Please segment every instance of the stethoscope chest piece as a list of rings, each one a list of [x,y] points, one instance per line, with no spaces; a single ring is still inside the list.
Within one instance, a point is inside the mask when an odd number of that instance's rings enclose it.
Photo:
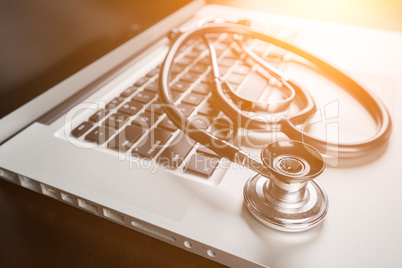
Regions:
[[[262,151],[261,156],[264,166],[267,170],[266,174],[272,174],[268,177],[257,174],[251,177],[244,186],[244,197],[245,205],[253,216],[263,224],[272,228],[283,231],[291,232],[295,232],[307,230],[319,224],[324,218],[327,212],[328,206],[328,199],[326,194],[322,187],[313,179],[322,173],[324,169],[324,162],[322,156],[317,150],[310,146],[301,142],[295,141],[279,141],[268,144]]]

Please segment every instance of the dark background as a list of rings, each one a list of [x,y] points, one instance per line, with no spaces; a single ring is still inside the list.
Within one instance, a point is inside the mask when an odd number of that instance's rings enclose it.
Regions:
[[[176,0],[172,1],[154,0],[113,0],[72,0],[64,1],[42,0],[14,0],[12,1],[0,1],[0,102],[0,119],[6,115],[102,56],[191,1],[192,0]]]
[[[0,179],[0,267],[224,267],[210,260],[132,230],[37,193]]]

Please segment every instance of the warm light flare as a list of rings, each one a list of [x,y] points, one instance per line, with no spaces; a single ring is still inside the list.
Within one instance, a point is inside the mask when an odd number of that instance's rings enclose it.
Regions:
[[[402,31],[402,25],[400,22],[400,17],[402,13],[402,1],[398,0],[357,0],[353,1],[347,0],[284,0],[280,1],[266,0],[253,0],[249,1],[235,0],[220,0],[212,1],[210,3],[230,5],[267,12],[287,15],[335,22],[360,25],[365,26],[390,29]]]

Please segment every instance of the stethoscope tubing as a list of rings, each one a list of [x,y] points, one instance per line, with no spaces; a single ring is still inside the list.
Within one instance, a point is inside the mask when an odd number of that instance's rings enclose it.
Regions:
[[[382,102],[370,92],[340,70],[302,49],[270,36],[253,31],[246,26],[229,24],[230,26],[223,24],[212,26],[203,26],[202,28],[183,33],[175,39],[161,67],[159,83],[159,90],[161,102],[169,105],[164,105],[165,112],[175,125],[194,140],[208,147],[221,156],[233,160],[241,149],[224,140],[219,139],[204,130],[199,129],[189,121],[179,109],[175,106],[169,90],[169,69],[181,45],[195,36],[202,36],[209,33],[229,33],[242,35],[246,37],[255,38],[262,40],[287,50],[307,60],[315,65],[343,85],[343,89],[356,99],[370,114],[378,126],[377,133],[364,141],[353,143],[332,143],[312,136],[296,126],[305,123],[307,118],[315,113],[315,103],[310,93],[292,80],[286,81],[293,86],[299,99],[304,107],[297,113],[275,122],[268,122],[255,117],[251,118],[243,113],[236,104],[228,100],[227,95],[222,87],[221,79],[215,77],[215,86],[212,91],[212,95],[219,108],[230,118],[240,119],[240,125],[245,128],[259,129],[263,130],[270,126],[276,126],[275,131],[281,131],[291,139],[297,140],[311,145],[324,154],[347,158],[361,157],[373,152],[388,141],[391,134],[392,126],[390,115]],[[213,56],[210,52],[211,61]]]

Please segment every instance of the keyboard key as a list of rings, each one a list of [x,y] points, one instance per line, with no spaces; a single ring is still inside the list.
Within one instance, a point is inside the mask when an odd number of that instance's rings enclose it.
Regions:
[[[198,93],[200,94],[207,95],[211,90],[212,85],[211,85],[207,83],[199,83],[193,88],[192,92]]]
[[[187,48],[192,44],[196,42],[197,41],[193,38],[194,39],[191,39],[187,41],[186,42],[184,46],[182,46],[186,49]]]
[[[220,66],[219,64],[219,73],[222,77],[223,76],[228,72],[229,68],[224,66]]]
[[[212,84],[214,81],[213,77],[211,73],[209,73],[201,79],[202,84],[203,83]]]
[[[107,140],[112,136],[115,131],[114,129],[109,128],[105,126],[100,126],[98,127],[97,127],[88,134],[85,137],[86,140],[100,144],[104,143]]]
[[[149,79],[149,77],[145,77],[147,76],[140,78],[134,85],[134,86],[139,87],[143,86]]]
[[[130,87],[128,88],[124,91],[122,92],[120,96],[126,98],[132,95],[137,89],[136,87]]]
[[[145,75],[148,77],[152,77],[159,73],[160,70],[159,67],[157,67],[153,69]]]
[[[287,51],[279,47],[275,46],[269,51],[269,54],[267,56],[271,58],[276,58],[280,60],[281,60],[286,53],[287,53]]]
[[[158,163],[165,167],[173,169],[177,169],[182,163],[185,159],[188,154],[191,150],[195,143],[195,142],[182,133],[180,133],[171,143],[167,148],[165,148],[158,158]]]
[[[242,96],[247,96],[249,99],[254,100],[258,99],[264,92],[265,91],[267,86],[268,86],[268,82],[267,79],[257,73],[253,72],[248,76],[248,78],[243,85],[239,89],[238,94]]]
[[[154,128],[149,135],[145,136],[143,141],[141,142],[140,142],[139,146],[135,148],[131,151],[133,156],[137,156],[145,158],[153,158],[160,150],[167,141],[168,141],[172,134],[171,132],[163,129],[158,128]]]
[[[147,85],[144,90],[147,91],[151,92],[156,93],[158,92],[159,86],[157,79],[156,81],[154,81]]]
[[[212,117],[215,117],[217,114],[218,116],[219,110],[215,103],[209,102],[208,102],[201,106],[201,107],[198,112],[200,114]]]
[[[225,49],[215,49],[215,50],[217,57],[220,57],[225,51]]]
[[[177,91],[170,91],[171,96],[174,102],[180,97],[182,96],[182,93]]]
[[[126,151],[130,149],[134,144],[142,135],[144,132],[141,126],[129,125],[114,138],[109,142],[108,147],[114,149],[121,151]]]
[[[190,85],[191,84],[183,81],[179,81],[177,82],[173,85],[171,86],[171,90],[181,92],[181,93],[186,91],[189,87]]]
[[[189,121],[193,124],[198,128],[204,130],[205,130],[211,125],[212,121],[212,119],[206,116],[197,114],[198,115],[194,115],[189,118]]]
[[[162,105],[157,101],[159,100],[157,100],[153,102],[147,107],[146,112],[151,113],[151,114],[154,113],[158,115],[160,115],[164,113],[164,111]]]
[[[193,112],[194,108],[194,106],[188,104],[184,104],[182,103],[177,106],[177,107],[181,110],[183,114],[187,117]]]
[[[211,156],[218,158],[222,158],[220,156],[210,149],[204,146],[205,145],[200,145],[197,149],[197,153],[206,155]]]
[[[214,125],[218,125],[223,127],[226,128],[233,128],[234,126],[234,125],[233,121],[229,118],[225,116],[226,117],[221,117],[214,119]]]
[[[106,109],[111,110],[113,110],[114,109],[124,101],[124,98],[120,97],[117,97],[107,104]]]
[[[228,46],[232,44],[234,41],[232,36],[225,36],[223,40],[222,38],[220,42],[221,42],[226,45]]]
[[[280,60],[279,60],[268,58],[263,59],[272,67],[277,68],[275,69],[279,69],[279,67],[282,61]]]
[[[171,69],[171,73],[175,74],[179,74],[179,73],[183,72],[183,70],[187,67],[182,65],[176,65],[176,64],[172,66]]]
[[[206,50],[207,50],[207,46],[203,43],[201,43],[197,45],[194,49],[195,51],[202,52]]]
[[[154,115],[151,114],[146,112],[147,113],[141,113],[140,115],[136,116],[132,122],[132,124],[138,125],[145,129],[149,128],[158,120],[158,116]]]
[[[184,74],[183,74],[181,78],[180,79],[180,80],[191,83],[195,82],[199,77],[199,74],[197,73],[192,72],[188,72]]]
[[[142,109],[143,105],[139,103],[135,102],[126,102],[118,111],[119,113],[123,113],[131,116],[136,114],[137,113]]]
[[[197,64],[193,66],[193,68],[192,66],[190,70],[193,72],[200,74],[204,73],[207,70],[208,66],[209,65],[201,64]]]
[[[207,66],[211,65],[211,62],[209,56],[207,56],[203,58],[198,62],[198,64],[207,65]]]
[[[181,93],[176,91],[171,91],[170,93],[174,102],[181,96]]]
[[[212,41],[214,41],[215,45],[216,44],[218,39],[219,39],[222,34],[218,33],[211,33],[209,34],[208,35],[208,39]]]
[[[183,57],[175,62],[179,65],[187,66],[190,65],[193,61],[194,59],[191,57],[183,56],[185,57]]]
[[[265,44],[258,44],[258,46],[253,47],[252,50],[254,53],[260,57],[262,56],[267,48],[267,45]]]
[[[236,60],[228,58],[226,58],[221,60],[220,59],[219,64],[220,66],[229,67],[233,66],[235,64]]]
[[[244,80],[245,76],[237,74],[231,74],[227,79],[228,82],[231,83],[235,84],[239,84]]]
[[[190,104],[196,106],[201,103],[205,96],[200,94],[194,93],[192,93],[188,95],[181,101],[184,103]]]
[[[142,103],[147,103],[152,100],[155,96],[155,94],[151,92],[144,91],[137,93],[132,99],[132,101],[136,101]]]
[[[101,109],[99,110],[89,118],[89,120],[96,123],[97,122],[106,116],[110,111],[105,109]]]
[[[187,165],[185,170],[186,172],[201,176],[207,178],[209,178],[213,173],[219,164],[219,159],[210,156],[204,155],[194,154]]]
[[[173,123],[168,117],[164,118],[158,125],[158,127],[160,127],[166,129],[170,131],[174,131],[178,129],[177,128]]]
[[[220,139],[228,141],[232,138],[234,137],[234,131],[233,127],[220,125],[218,124],[214,124],[209,131],[212,135]]]
[[[223,51],[227,49],[228,47],[228,45],[222,42],[215,42],[214,46],[216,50],[219,50]]]
[[[72,129],[71,135],[75,137],[79,137],[81,136],[93,126],[93,124],[89,122],[86,121],[82,123],[73,130]]]
[[[251,72],[251,68],[249,66],[245,65],[240,65],[236,66],[233,70],[233,74],[234,73],[242,75],[246,75]]]
[[[186,53],[186,57],[189,57],[194,59],[198,57],[200,54],[199,52],[192,50]]]
[[[189,46],[189,42],[188,45],[186,41],[186,44],[179,47],[178,51],[181,53],[182,52],[188,48]]]
[[[235,51],[232,49],[233,50],[229,50],[225,55],[225,58],[236,59],[236,60],[239,59],[239,54]]]
[[[110,127],[113,128],[118,129],[126,123],[129,118],[127,115],[124,115],[119,113],[115,113],[108,117],[105,121],[105,125]]]

